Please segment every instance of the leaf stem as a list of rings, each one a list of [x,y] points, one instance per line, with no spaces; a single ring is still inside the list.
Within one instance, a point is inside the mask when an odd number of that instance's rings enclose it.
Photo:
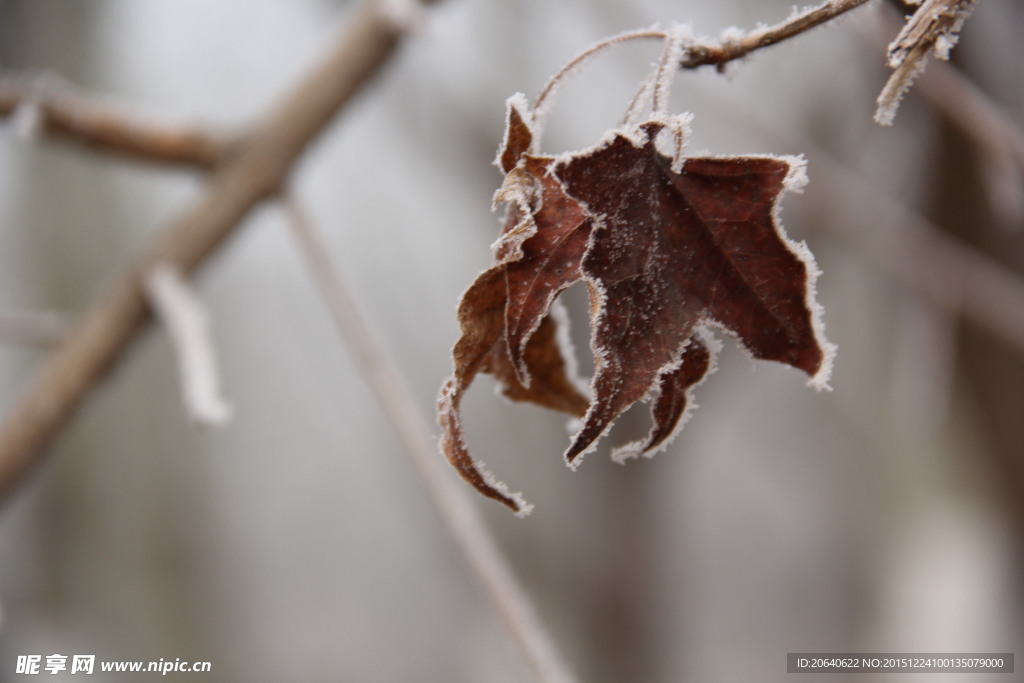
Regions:
[[[631,31],[607,38],[591,46],[573,58],[551,77],[535,100],[534,107],[534,117],[535,131],[534,146],[538,144],[542,121],[552,106],[553,97],[565,79],[579,69],[590,59],[600,52],[608,48],[636,40],[655,39],[664,39],[668,36],[665,31],[655,30],[644,30],[640,31]]]

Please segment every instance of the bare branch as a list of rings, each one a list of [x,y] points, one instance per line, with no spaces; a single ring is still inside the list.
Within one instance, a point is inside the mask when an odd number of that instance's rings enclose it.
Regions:
[[[720,45],[704,45],[696,44],[686,47],[684,57],[680,62],[680,68],[691,69],[706,65],[715,65],[720,68],[729,62],[744,57],[757,50],[774,45],[829,21],[868,2],[870,0],[829,0],[821,5],[796,14],[789,19],[777,25],[756,30],[737,39],[724,40]]]
[[[192,127],[145,121],[137,114],[100,102],[95,98],[78,92],[69,85],[49,76],[32,78],[0,76],[0,116],[21,123],[20,130],[29,137],[49,136],[96,150],[130,158],[167,163],[194,165],[210,169],[223,160],[236,143]]]
[[[986,153],[996,156],[1005,156],[1024,171],[1024,130],[954,65],[948,62],[934,64],[917,84],[918,92],[955,124]],[[864,37],[876,45],[880,42],[874,32],[864,30]],[[895,22],[890,11],[881,24],[886,27]]]
[[[59,314],[47,312],[19,312],[5,311],[0,313],[0,344],[46,346],[50,346],[58,343],[66,332],[67,326],[65,318]]]
[[[535,613],[525,592],[483,523],[478,511],[468,500],[466,492],[439,455],[431,430],[427,426],[410,389],[384,350],[384,346],[369,325],[328,256],[322,240],[294,201],[286,197],[283,202],[294,237],[326,302],[342,336],[382,409],[421,476],[434,503],[470,566],[486,589],[509,630],[541,681],[564,682],[573,680],[550,636]]]
[[[6,500],[30,471],[42,461],[45,445],[66,422],[90,390],[121,355],[148,317],[142,286],[143,279],[156,263],[166,262],[187,273],[207,259],[237,227],[256,204],[277,192],[307,145],[392,55],[402,35],[402,27],[375,1],[361,4],[346,22],[342,36],[333,49],[301,81],[295,89],[285,94],[238,151],[212,173],[205,191],[198,201],[165,231],[156,236],[141,255],[114,276],[81,317],[5,419],[0,434],[0,501]]]
[[[145,279],[143,284],[149,304],[168,331],[177,351],[185,407],[193,423],[199,427],[213,427],[222,426],[231,420],[232,409],[223,396],[216,355],[210,334],[208,317],[201,302],[177,269],[165,264],[157,264]]]
[[[892,124],[901,99],[911,86],[915,78],[924,71],[929,56],[933,54],[939,59],[947,61],[950,50],[957,42],[962,25],[974,8],[976,0],[925,0],[921,7],[910,17],[903,29],[888,48],[888,63],[894,72],[884,87],[877,100],[878,107],[874,119],[883,126]]]

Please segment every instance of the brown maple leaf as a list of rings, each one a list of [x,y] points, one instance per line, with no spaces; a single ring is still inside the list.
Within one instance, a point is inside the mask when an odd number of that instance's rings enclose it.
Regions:
[[[477,373],[484,371],[497,377],[505,395],[584,417],[564,457],[573,467],[628,407],[640,400],[652,402],[653,425],[647,439],[614,451],[615,459],[656,452],[669,443],[692,406],[691,391],[713,367],[717,345],[708,327],[726,329],[753,357],[784,362],[809,373],[815,386],[825,386],[833,348],[825,342],[812,292],[816,270],[807,247],[789,241],[776,221],[778,198],[785,188],[796,189],[804,175],[801,159],[762,157],[682,157],[680,151],[685,119],[662,117],[610,135],[593,149],[554,157],[531,154],[536,138],[524,97],[510,98],[505,138],[497,162],[507,176],[495,199],[511,205],[501,236],[494,246],[496,264],[479,276],[463,297],[458,311],[462,335],[453,352],[455,371],[438,399],[443,451],[462,476],[484,494],[522,514],[529,510],[518,494],[512,494],[470,457],[464,441],[459,412],[460,399]],[[587,282],[591,298],[591,345],[596,363],[589,402],[579,390],[556,329],[552,305],[560,291],[580,280]],[[663,130],[673,133],[678,147],[672,157],[660,152],[655,141]]]
[[[612,455],[618,460],[654,450],[667,443],[686,410],[688,389],[699,382],[713,361],[707,344],[694,336],[698,328],[711,326],[727,330],[755,358],[779,361],[806,371],[819,385],[827,379],[830,349],[821,336],[811,287],[815,272],[807,247],[790,242],[776,221],[777,201],[782,191],[803,179],[801,160],[760,156],[671,158],[658,151],[654,140],[663,129],[682,127],[672,121],[649,121],[632,134],[620,132],[591,150],[569,155],[551,168],[565,189],[594,218],[596,226],[582,262],[583,273],[597,295],[592,317],[592,347],[596,361],[593,389],[594,400],[565,456],[570,464],[589,449],[627,407],[655,392],[654,426],[646,443],[630,445]]]

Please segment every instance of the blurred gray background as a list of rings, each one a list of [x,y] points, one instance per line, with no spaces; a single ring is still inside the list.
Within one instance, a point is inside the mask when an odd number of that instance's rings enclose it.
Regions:
[[[695,112],[691,152],[806,154],[811,180],[804,193],[784,199],[783,217],[789,236],[808,242],[824,272],[818,283],[829,339],[840,346],[830,393],[816,393],[791,369],[750,361],[727,338],[718,371],[698,390],[699,409],[667,453],[622,467],[608,460],[608,449],[646,427],[643,410],[634,411],[575,474],[560,459],[569,437],[563,416],[496,398],[490,378],[480,377],[465,401],[469,444],[497,475],[537,505],[525,521],[483,498],[477,502],[581,681],[779,681],[789,651],[1024,651],[1024,354],[903,281],[884,262],[905,227],[893,201],[1017,274],[1024,272],[1024,186],[919,94],[911,91],[891,130],[873,124],[874,99],[885,80],[884,45],[899,29],[893,5],[875,3],[844,20],[757,55],[721,75],[707,69],[678,76],[671,110]],[[173,352],[164,330],[150,327],[52,446],[47,465],[0,512],[0,681],[13,680],[17,654],[94,653],[99,659],[212,661],[211,681],[527,681],[531,676],[463,562],[337,334],[277,207],[266,204],[198,274],[195,286],[209,307],[235,420],[225,429],[196,432],[182,408]],[[550,73],[590,43],[627,29],[686,20],[698,35],[780,21],[790,13],[790,1],[448,0],[430,12],[387,70],[337,119],[300,165],[293,186],[429,418],[458,333],[454,302],[488,261],[498,224],[489,204],[501,177],[491,163],[502,134],[505,98],[518,90],[535,97]],[[240,131],[332,42],[352,3],[285,0],[0,0],[0,59],[5,70],[48,72],[154,118]],[[198,195],[201,174],[112,159],[55,143],[26,141],[0,123],[0,310],[80,312],[102,281]],[[660,47],[638,43],[607,53],[562,90],[544,142],[550,153],[587,146],[616,121]],[[958,66],[1020,126],[1024,116],[1024,4],[981,2],[954,53]],[[8,410],[47,355],[44,348],[0,345],[0,407]],[[578,349],[586,353],[585,294],[569,291]]]

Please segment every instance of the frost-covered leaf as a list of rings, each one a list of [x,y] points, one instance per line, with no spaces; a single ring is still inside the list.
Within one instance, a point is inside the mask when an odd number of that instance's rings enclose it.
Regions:
[[[459,409],[462,396],[478,372],[491,373],[499,382],[503,395],[513,400],[526,401],[581,417],[589,404],[571,370],[571,361],[564,357],[556,325],[549,312],[556,294],[580,278],[578,265],[589,234],[590,222],[578,205],[567,198],[556,181],[545,173],[550,160],[524,157],[533,139],[526,120],[525,101],[510,99],[506,136],[497,162],[508,175],[496,199],[512,203],[501,236],[494,246],[496,265],[481,274],[461,298],[458,314],[462,335],[453,350],[454,374],[443,386],[439,400],[439,420],[442,427],[441,448],[452,465],[479,491],[521,513],[528,510],[522,499],[495,480],[467,453]]]
[[[507,176],[495,199],[511,206],[495,249],[495,265],[483,273],[465,294],[458,309],[462,335],[453,352],[455,373],[442,389],[440,404],[443,451],[462,476],[483,493],[522,513],[528,509],[518,495],[510,493],[469,456],[464,442],[458,406],[465,390],[479,371],[495,375],[509,399],[529,401],[584,418],[564,457],[573,466],[625,410],[641,399],[651,403],[653,425],[646,439],[615,450],[616,460],[657,452],[671,441],[692,406],[691,391],[713,368],[717,345],[708,328],[728,330],[753,357],[786,363],[806,372],[820,389],[828,379],[832,348],[824,339],[812,290],[817,271],[805,246],[788,240],[776,219],[778,199],[785,189],[797,189],[804,179],[802,159],[768,157],[681,157],[683,119],[662,117],[611,134],[590,150],[553,157],[533,154],[536,138],[525,99],[510,98],[506,134],[496,162]],[[553,316],[555,298],[563,289],[583,279],[591,295],[591,346],[596,360],[589,401],[579,389]],[[672,135],[678,148],[671,157],[659,151],[656,141],[662,131]]]
[[[625,409],[651,392],[661,376],[677,366],[698,325],[713,325],[727,330],[756,358],[788,363],[823,381],[826,350],[815,329],[815,305],[810,301],[809,285],[814,273],[806,247],[789,242],[775,221],[777,199],[787,185],[803,177],[800,160],[769,157],[685,158],[680,173],[672,170],[673,160],[656,150],[655,139],[666,123],[649,121],[636,136],[619,133],[590,151],[572,154],[552,168],[570,196],[583,204],[597,225],[581,266],[598,297],[592,315],[592,346],[596,362],[592,404],[565,457],[569,463],[585,452]]]
[[[524,384],[531,382],[523,356],[527,343],[556,296],[564,289],[581,279],[580,264],[592,230],[592,221],[579,204],[567,196],[556,179],[547,172],[552,160],[546,158],[525,156],[520,168],[531,177],[539,188],[540,206],[534,211],[518,205],[510,214],[510,219],[523,214],[534,229],[529,238],[523,241],[521,257],[508,263],[505,270],[508,296],[505,318],[505,331],[511,359]]]

